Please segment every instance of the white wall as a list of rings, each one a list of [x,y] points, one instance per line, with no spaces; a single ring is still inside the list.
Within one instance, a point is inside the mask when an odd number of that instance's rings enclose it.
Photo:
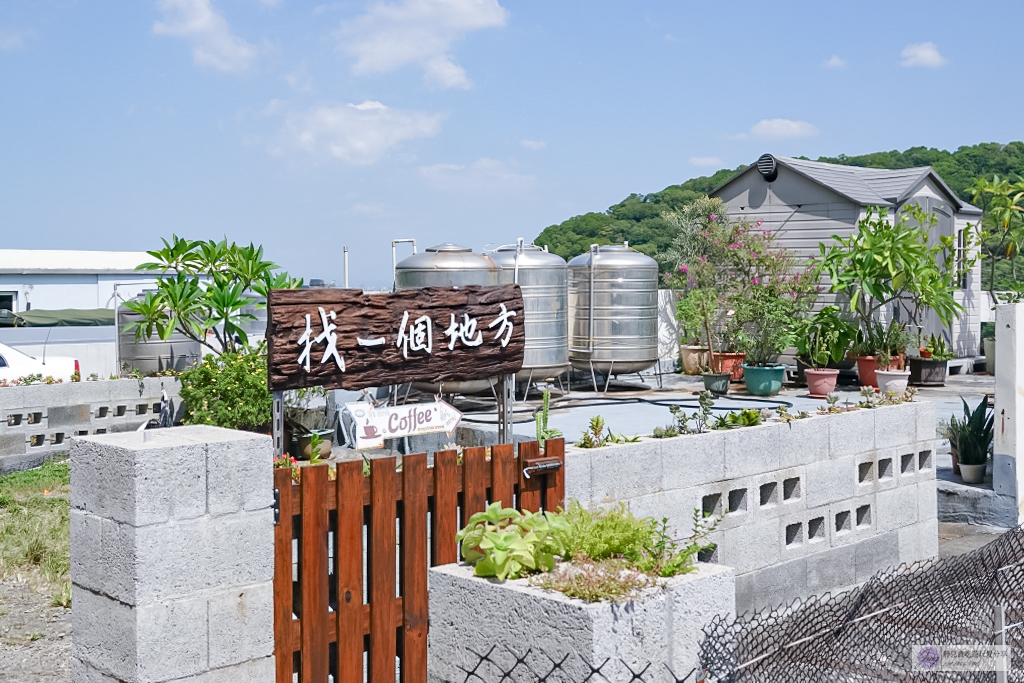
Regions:
[[[30,302],[32,308],[46,310],[72,308],[83,309],[114,308],[113,295],[116,284],[119,296],[126,300],[141,293],[143,289],[155,287],[155,279],[149,273],[125,274],[0,274],[0,292],[17,292],[16,310],[21,312],[27,309],[26,302]]]
[[[105,379],[117,372],[114,326],[98,326],[96,327],[58,327],[0,328],[0,342],[30,356],[42,359],[44,352],[47,357],[66,356],[79,359],[81,375],[84,380],[94,373]]]

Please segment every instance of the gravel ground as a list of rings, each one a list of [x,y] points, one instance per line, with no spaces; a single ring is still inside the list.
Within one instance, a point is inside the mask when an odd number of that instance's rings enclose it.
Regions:
[[[0,582],[0,679],[5,683],[66,683],[70,682],[71,610],[60,607],[51,607],[51,597],[33,591],[27,584],[10,581]]]

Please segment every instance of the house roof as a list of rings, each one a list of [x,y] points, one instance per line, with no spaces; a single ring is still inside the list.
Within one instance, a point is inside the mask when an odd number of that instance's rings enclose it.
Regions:
[[[859,205],[894,207],[903,203],[921,180],[929,176],[944,190],[958,213],[980,215],[981,210],[959,199],[931,166],[900,169],[882,169],[851,166],[776,156],[777,163],[826,187]],[[757,167],[753,164],[736,175],[711,192],[716,193],[739,176]]]
[[[145,252],[113,251],[36,250],[0,249],[0,274],[140,274],[134,269],[140,264],[153,261],[152,257]]]

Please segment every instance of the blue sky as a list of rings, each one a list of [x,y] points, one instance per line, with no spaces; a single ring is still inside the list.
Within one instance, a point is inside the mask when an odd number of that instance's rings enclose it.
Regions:
[[[351,248],[351,284],[372,286],[390,283],[390,239],[414,236],[422,248],[447,239],[480,248],[524,238],[577,213],[602,210],[632,192],[646,193],[772,152],[783,155],[853,154],[923,145],[951,149],[976,142],[1021,140],[1021,92],[1014,81],[1017,3],[887,2],[639,2],[471,0],[363,0],[321,4],[291,0],[5,0],[0,6],[0,244],[10,248],[148,249],[173,232],[195,238],[227,238],[264,244],[270,257],[297,275],[341,280],[341,246]]]

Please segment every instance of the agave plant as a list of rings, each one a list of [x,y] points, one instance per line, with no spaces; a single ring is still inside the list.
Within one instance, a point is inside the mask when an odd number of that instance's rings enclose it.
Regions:
[[[988,414],[987,402],[983,399],[972,412],[965,399],[961,397],[964,413],[960,420],[956,416],[950,417],[949,428],[950,442],[955,445],[959,462],[963,465],[977,465],[986,464],[988,457],[988,451],[994,436],[994,417]]]

